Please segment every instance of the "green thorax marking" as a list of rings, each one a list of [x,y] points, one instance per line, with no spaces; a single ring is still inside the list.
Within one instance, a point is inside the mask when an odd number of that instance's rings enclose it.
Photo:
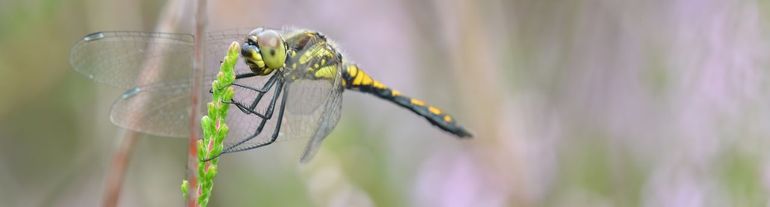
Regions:
[[[322,36],[316,32],[308,31],[293,34],[286,38],[288,48],[286,65],[283,69],[285,74],[291,79],[333,79],[337,73],[337,69],[342,63],[342,55]]]

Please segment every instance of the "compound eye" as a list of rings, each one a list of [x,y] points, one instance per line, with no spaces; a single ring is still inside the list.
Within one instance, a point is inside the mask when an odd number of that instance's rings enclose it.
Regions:
[[[273,30],[268,30],[262,32],[257,35],[257,45],[259,46],[260,52],[265,63],[269,68],[273,69],[277,69],[283,67],[286,59],[286,50],[284,41],[279,33]]]
[[[246,39],[246,43],[254,45],[258,44],[257,43],[258,36],[262,31],[263,33],[264,29],[260,27],[249,32]]]
[[[260,27],[259,27],[255,29],[250,31],[248,34],[248,36],[256,36],[260,33],[264,31],[264,28]]]
[[[255,35],[249,35],[246,40],[246,43],[252,45],[256,45],[257,43],[257,36]]]

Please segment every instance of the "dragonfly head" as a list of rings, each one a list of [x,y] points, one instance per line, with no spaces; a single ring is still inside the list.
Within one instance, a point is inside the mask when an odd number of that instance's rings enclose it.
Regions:
[[[259,75],[267,75],[284,66],[286,59],[287,47],[285,42],[279,32],[269,29],[257,28],[249,33],[241,50],[241,54],[244,58],[246,63],[255,74]]]

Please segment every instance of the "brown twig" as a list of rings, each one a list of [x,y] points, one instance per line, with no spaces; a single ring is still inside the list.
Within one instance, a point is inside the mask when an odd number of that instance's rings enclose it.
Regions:
[[[194,49],[194,57],[193,78],[191,90],[192,104],[190,118],[190,135],[188,141],[187,179],[190,185],[188,185],[188,192],[187,205],[191,207],[197,206],[198,195],[197,190],[197,170],[198,166],[197,147],[197,142],[199,135],[199,131],[200,125],[198,116],[200,113],[201,97],[204,73],[204,44],[205,36],[204,38],[207,17],[206,14],[206,0],[198,0],[196,9]]]
[[[112,162],[106,179],[105,190],[102,206],[109,207],[117,206],[120,196],[125,174],[140,133],[135,131],[126,130],[122,137],[122,142],[118,150],[114,152]],[[183,5],[181,0],[171,1],[165,6],[155,30],[158,31],[170,32],[176,29],[176,26],[181,19],[180,18]],[[142,73],[137,81],[137,84],[147,83],[157,78],[160,71],[158,67],[153,67],[159,64],[146,62]]]
[[[122,185],[124,178],[125,172],[135,145],[137,141],[138,133],[136,132],[126,130],[122,142],[118,150],[114,152],[109,173],[106,179],[106,193],[104,194],[103,205],[101,206],[110,207],[117,206]]]

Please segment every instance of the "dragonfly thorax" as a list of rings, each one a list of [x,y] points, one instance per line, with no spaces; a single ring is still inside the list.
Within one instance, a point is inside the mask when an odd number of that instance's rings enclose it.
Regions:
[[[247,37],[245,42],[242,47],[241,54],[244,58],[244,60],[251,70],[258,75],[267,75],[278,69],[282,68],[286,62],[287,46],[280,33],[274,30],[266,30],[259,28],[250,32]]]

